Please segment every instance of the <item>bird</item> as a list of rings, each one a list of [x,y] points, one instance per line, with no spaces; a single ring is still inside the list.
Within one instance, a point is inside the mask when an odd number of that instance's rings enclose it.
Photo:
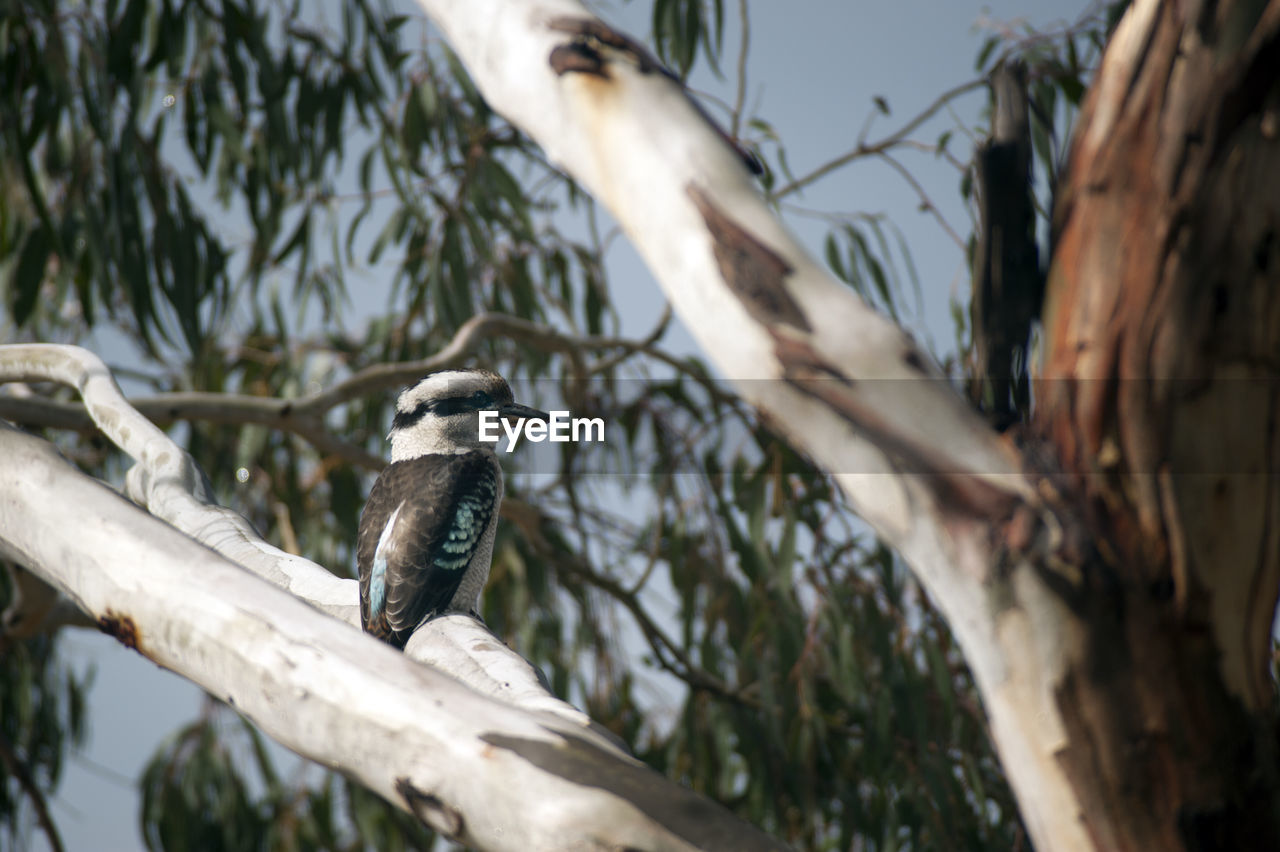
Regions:
[[[515,402],[509,386],[501,376],[485,369],[439,371],[428,375],[399,395],[390,434],[390,461],[375,481],[361,515],[356,546],[362,629],[401,650],[415,629],[428,619],[447,612],[468,612],[478,617],[479,598],[488,577],[500,505],[504,490],[502,472],[492,443],[481,440],[480,411],[496,411],[502,419],[549,419],[546,413]]]

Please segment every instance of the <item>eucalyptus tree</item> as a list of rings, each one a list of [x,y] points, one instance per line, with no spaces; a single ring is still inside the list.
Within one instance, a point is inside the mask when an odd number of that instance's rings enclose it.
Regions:
[[[680,84],[698,61],[718,68],[750,42],[725,47],[722,3],[654,2],[656,53],[569,2],[423,3],[448,46],[412,15],[345,0],[332,23],[285,4],[115,3],[99,9],[16,3],[3,18],[5,192],[0,228],[10,340],[101,343],[106,328],[125,332],[115,371],[132,386],[126,402],[98,360],[64,349],[15,347],[0,367],[7,379],[72,385],[84,406],[39,383],[0,401],[5,418],[46,429],[79,468],[118,483],[127,464],[93,436],[97,430],[132,458],[125,488],[154,518],[71,472],[33,440],[6,431],[4,551],[33,569],[8,575],[3,811],[16,832],[23,807],[55,839],[44,799],[93,692],[58,678],[55,627],[87,621],[194,679],[221,700],[162,746],[142,780],[146,837],[152,848],[405,848],[429,844],[431,830],[486,848],[549,846],[572,837],[651,848],[770,846],[773,841],[643,767],[652,767],[782,841],[805,847],[1012,847],[1030,837],[1043,848],[1239,845],[1275,836],[1274,700],[1266,669],[1277,586],[1272,557],[1242,558],[1267,536],[1266,497],[1267,348],[1276,345],[1258,303],[1277,263],[1263,225],[1275,217],[1266,69],[1278,35],[1276,8],[1140,3],[1121,22],[1087,100],[1064,175],[1057,147],[1112,20],[1098,13],[1053,35],[991,41],[978,66],[995,74],[992,132],[971,173],[950,132],[922,142],[922,121],[982,81],[959,86],[881,140],[864,139],[811,175],[791,175],[782,142],[742,98],[716,119]],[[484,615],[489,629],[547,672],[548,686],[465,618],[433,621],[400,658],[336,622],[353,620],[352,550],[362,494],[379,462],[393,391],[430,369],[470,362],[498,367],[532,404],[558,403],[617,425],[612,444],[533,456],[507,496]],[[834,217],[822,265],[779,226],[778,202],[857,157],[894,158],[909,146],[957,159],[963,194],[979,193],[972,359],[953,357],[944,371],[895,324],[902,275],[891,254],[892,226],[869,216]],[[637,247],[713,366],[669,351],[665,313],[645,335],[625,334],[603,258],[610,241],[602,205]],[[283,781],[259,730],[343,772],[300,787]],[[1027,329],[1045,288],[1044,386],[1027,388]],[[79,546],[38,523],[69,502],[86,508]],[[1052,202],[1057,209],[1043,281],[1034,237]],[[970,384],[981,418],[952,387],[974,363],[997,371]],[[372,267],[393,279],[382,305],[363,292]],[[1202,438],[1217,428],[1235,436],[1225,457]],[[664,678],[661,699],[644,694],[647,672]],[[440,678],[467,664],[469,691]],[[1221,210],[1240,199],[1245,228]],[[50,595],[43,576],[79,604]]]

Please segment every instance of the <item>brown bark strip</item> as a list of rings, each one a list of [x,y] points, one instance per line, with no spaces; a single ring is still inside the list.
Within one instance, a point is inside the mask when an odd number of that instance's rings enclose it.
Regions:
[[[561,16],[550,21],[548,25],[550,30],[572,34],[575,38],[575,44],[591,47],[598,45],[608,47],[613,49],[633,62],[642,73],[647,74],[655,71],[678,82],[678,78],[662,65],[643,45],[627,36],[614,30],[598,19]]]
[[[767,327],[783,323],[805,332],[812,330],[800,307],[786,289],[785,278],[794,270],[788,263],[721,211],[703,190],[691,184],[685,189],[704,220],[712,237],[713,249],[723,279],[754,319]]]
[[[788,335],[774,332],[775,354],[783,368],[783,377],[786,382],[808,396],[824,403],[896,460],[904,473],[925,476],[933,482],[940,504],[949,510],[998,521],[1008,520],[1018,502],[1017,497],[986,482],[971,473],[956,469],[956,465],[929,447],[918,444],[905,437],[873,408],[858,398],[855,380],[846,376],[805,342]]]
[[[1055,692],[1069,740],[1057,757],[1086,810],[1086,819],[1100,849],[1280,848],[1280,782],[1270,663],[1270,630],[1280,588],[1280,466],[1280,44],[1280,2],[1175,0],[1134,4],[1126,24],[1146,20],[1149,30],[1114,41],[1084,106],[1055,209],[1054,246],[1045,313],[1045,368],[1036,390],[1035,430],[1056,448],[1106,572],[1115,583],[1095,588],[1079,629],[1087,638]]]
[[[560,45],[552,50],[549,60],[551,68],[560,76],[569,73],[584,73],[606,80],[610,79],[605,62],[598,52],[588,45],[583,44]]]

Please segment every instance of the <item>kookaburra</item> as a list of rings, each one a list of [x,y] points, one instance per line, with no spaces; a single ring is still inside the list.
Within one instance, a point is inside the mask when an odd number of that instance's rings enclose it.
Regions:
[[[415,629],[429,617],[451,611],[478,613],[480,594],[489,574],[499,508],[503,495],[503,476],[492,444],[480,440],[480,411],[496,411],[502,419],[547,418],[546,413],[515,403],[505,379],[487,370],[456,370],[433,373],[399,395],[390,437],[391,459],[374,484],[359,522],[357,549],[362,624],[366,632],[402,649]]]

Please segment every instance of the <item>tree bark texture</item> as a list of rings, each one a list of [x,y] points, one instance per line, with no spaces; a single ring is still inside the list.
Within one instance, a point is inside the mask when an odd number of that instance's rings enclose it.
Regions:
[[[1096,846],[1105,849],[1280,849],[1280,790],[1271,633],[1280,582],[1280,433],[1280,60],[1280,2],[1135,2],[1115,34],[1083,110],[1055,210],[1053,254],[1044,319],[1045,351],[1034,430],[1056,456],[1052,490],[1069,505],[1076,539],[1089,542],[1058,575],[1061,597],[1081,624],[1063,676],[1053,687],[1067,740],[1056,756],[1083,806],[1082,818]]]
[[[970,398],[996,428],[1004,430],[1029,409],[1029,379],[1028,348],[1031,325],[1040,312],[1043,286],[1035,235],[1035,214],[1031,190],[1032,148],[1026,66],[1019,62],[1005,62],[992,71],[990,82],[993,95],[992,136],[976,151],[974,160],[981,228],[974,255],[971,313],[974,373],[970,387]]]

